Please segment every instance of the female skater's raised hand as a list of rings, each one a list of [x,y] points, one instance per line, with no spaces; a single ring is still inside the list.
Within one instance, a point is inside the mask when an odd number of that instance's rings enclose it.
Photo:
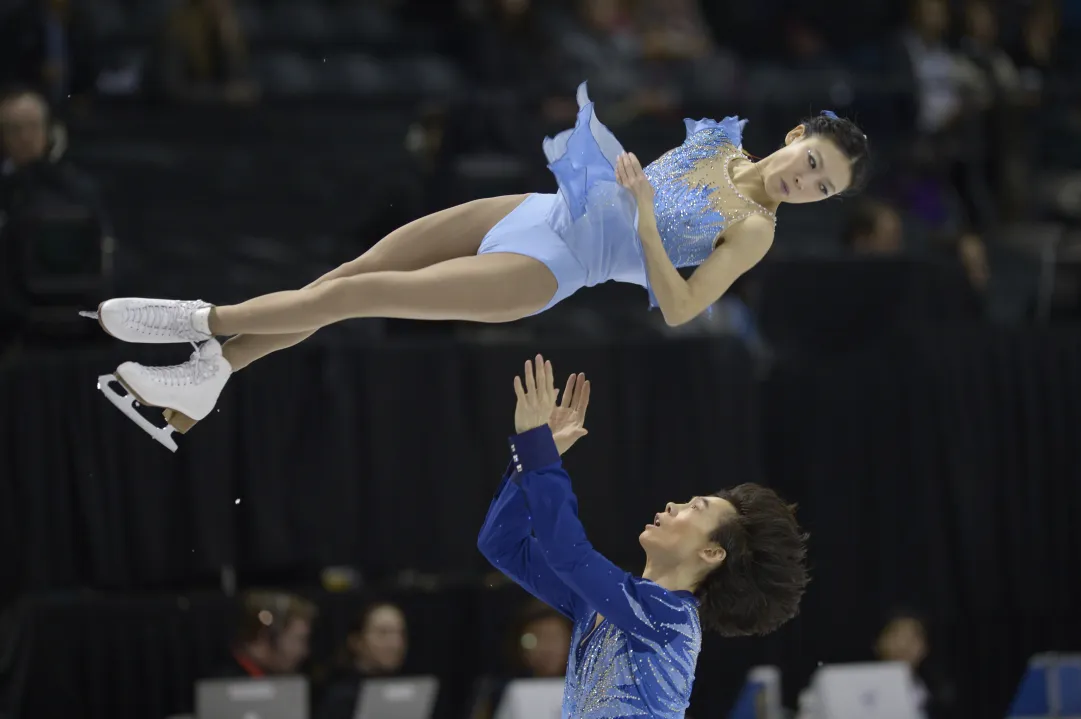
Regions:
[[[617,180],[619,184],[628,189],[635,198],[640,209],[645,208],[653,209],[654,189],[647,178],[641,165],[634,153],[623,153],[617,158],[616,171]]]
[[[517,404],[515,412],[515,422],[516,430],[519,434],[546,424],[554,411],[558,394],[554,384],[554,376],[551,363],[538,354],[534,363],[528,360],[525,362],[524,377],[524,388],[522,378],[515,376],[514,387],[517,398]]]
[[[584,426],[586,412],[589,400],[590,384],[586,379],[584,373],[570,375],[558,406],[552,412],[548,420],[548,425],[552,431],[554,440],[560,455],[564,454],[576,441],[588,433]]]

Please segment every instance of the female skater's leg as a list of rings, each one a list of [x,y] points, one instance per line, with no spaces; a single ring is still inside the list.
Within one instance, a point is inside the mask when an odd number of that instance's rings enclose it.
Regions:
[[[215,308],[209,318],[214,334],[250,333],[280,336],[311,331],[345,319],[360,317],[389,317],[413,319],[459,319],[483,322],[507,322],[538,312],[548,305],[558,290],[558,280],[542,261],[521,254],[493,253],[453,259],[415,271],[383,271],[329,280],[314,288],[270,294],[238,305]],[[118,367],[116,377],[143,405],[165,407],[167,421],[182,432],[210,413],[233,370],[216,341],[210,340],[197,349],[188,363],[168,368],[149,367],[129,362]]]
[[[212,334],[279,334],[309,331],[350,318],[374,317],[427,320],[461,320],[481,322],[509,322],[542,310],[555,295],[558,285],[556,278],[542,262],[527,256],[508,253],[494,253],[454,259],[419,270],[400,272],[391,271],[370,273],[331,280],[313,288],[269,294],[237,305],[217,307],[210,311],[209,323]]]
[[[102,303],[109,320],[101,323],[112,335],[127,334],[137,342],[200,341],[214,334],[266,335],[274,338],[271,345],[257,348],[265,353],[296,342],[322,326],[353,317],[377,317],[423,319],[456,319],[489,322],[511,321],[543,310],[556,295],[560,282],[545,263],[525,255],[508,252],[494,252],[451,259],[415,270],[365,272],[325,279],[306,289],[271,294],[236,305],[213,308],[204,303],[128,298]],[[167,418],[178,429],[177,416],[187,425],[208,415],[234,370],[217,341],[205,341],[186,363],[161,369],[128,362],[117,368],[116,377],[142,404],[172,409]],[[492,214],[485,225],[493,225],[519,203],[517,197]],[[438,243],[436,232],[450,231],[454,223],[438,222],[424,236]],[[550,229],[537,227],[539,243],[553,242]],[[466,216],[473,220],[480,216],[471,212]],[[363,258],[354,262],[363,265]]]
[[[416,270],[453,259],[475,255],[485,235],[526,198],[525,194],[482,199],[440,211],[418,219],[389,234],[361,256],[336,268],[304,288],[312,289],[332,280],[373,272]],[[223,345],[223,354],[232,367],[234,372],[273,352],[293,346],[311,336],[315,330],[282,334],[242,334],[234,337]]]

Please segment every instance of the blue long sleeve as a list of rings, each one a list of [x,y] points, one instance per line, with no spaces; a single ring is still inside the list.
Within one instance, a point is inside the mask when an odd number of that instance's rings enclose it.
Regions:
[[[577,500],[572,490],[570,478],[563,468],[549,428],[544,426],[511,438],[511,448],[515,458],[515,476],[527,503],[535,538],[551,571],[579,598],[617,627],[658,652],[669,643],[687,641],[696,651],[702,637],[695,601],[689,592],[672,592],[651,581],[642,579],[620,569],[593,548],[578,517]]]
[[[582,602],[551,569],[545,561],[536,539],[532,535],[532,526],[530,512],[524,494],[515,482],[510,481],[516,469],[513,463],[505,474],[478,536],[478,549],[495,567],[530,593],[572,620],[576,620],[583,609]]]

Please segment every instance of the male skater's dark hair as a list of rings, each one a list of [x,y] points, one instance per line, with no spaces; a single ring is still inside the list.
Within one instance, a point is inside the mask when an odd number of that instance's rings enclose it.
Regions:
[[[703,626],[724,636],[762,635],[774,631],[798,613],[799,603],[809,581],[806,559],[806,535],[800,528],[795,516],[796,507],[787,503],[772,490],[753,484],[744,484],[714,495],[729,501],[736,509],[739,516],[722,522],[710,538],[726,550],[726,558],[720,566],[707,575],[694,592],[700,603],[700,615]]]

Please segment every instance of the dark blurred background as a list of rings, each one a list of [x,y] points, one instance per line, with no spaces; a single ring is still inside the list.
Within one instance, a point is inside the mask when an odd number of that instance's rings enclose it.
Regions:
[[[476,534],[504,465],[513,408],[509,380],[523,358],[542,350],[562,372],[587,371],[595,386],[589,436],[567,459],[593,543],[631,571],[640,569],[637,529],[666,501],[746,480],[767,482],[801,505],[816,576],[799,618],[769,639],[705,642],[690,717],[724,716],[753,664],[779,665],[791,707],[819,663],[901,658],[918,669],[931,717],[1003,717],[1031,654],[1081,647],[1081,4],[1075,0],[836,0],[832,2],[667,0],[1,0],[0,18],[0,476],[0,717],[160,717],[191,711],[193,681],[238,670],[229,647],[267,653],[264,671],[308,671],[321,717],[350,716],[356,681],[379,674],[434,673],[443,679],[439,716],[487,717],[508,677],[561,675],[566,629],[494,575],[474,547]],[[326,329],[300,347],[269,358],[231,385],[219,407],[171,456],[117,412],[95,391],[94,380],[124,360],[180,362],[184,350],[118,346],[76,313],[114,294],[230,301],[305,284],[415,217],[476,197],[555,189],[539,141],[574,123],[574,88],[582,79],[620,142],[648,162],[683,139],[682,117],[749,116],[744,148],[765,157],[802,118],[828,108],[857,121],[872,140],[876,174],[866,195],[782,210],[774,252],[709,313],[678,332],[666,327],[638,287],[590,288],[541,316],[503,327],[361,320]],[[279,657],[233,620],[240,593],[258,587],[293,593],[290,621],[310,649]],[[331,708],[346,681],[346,708]]]

